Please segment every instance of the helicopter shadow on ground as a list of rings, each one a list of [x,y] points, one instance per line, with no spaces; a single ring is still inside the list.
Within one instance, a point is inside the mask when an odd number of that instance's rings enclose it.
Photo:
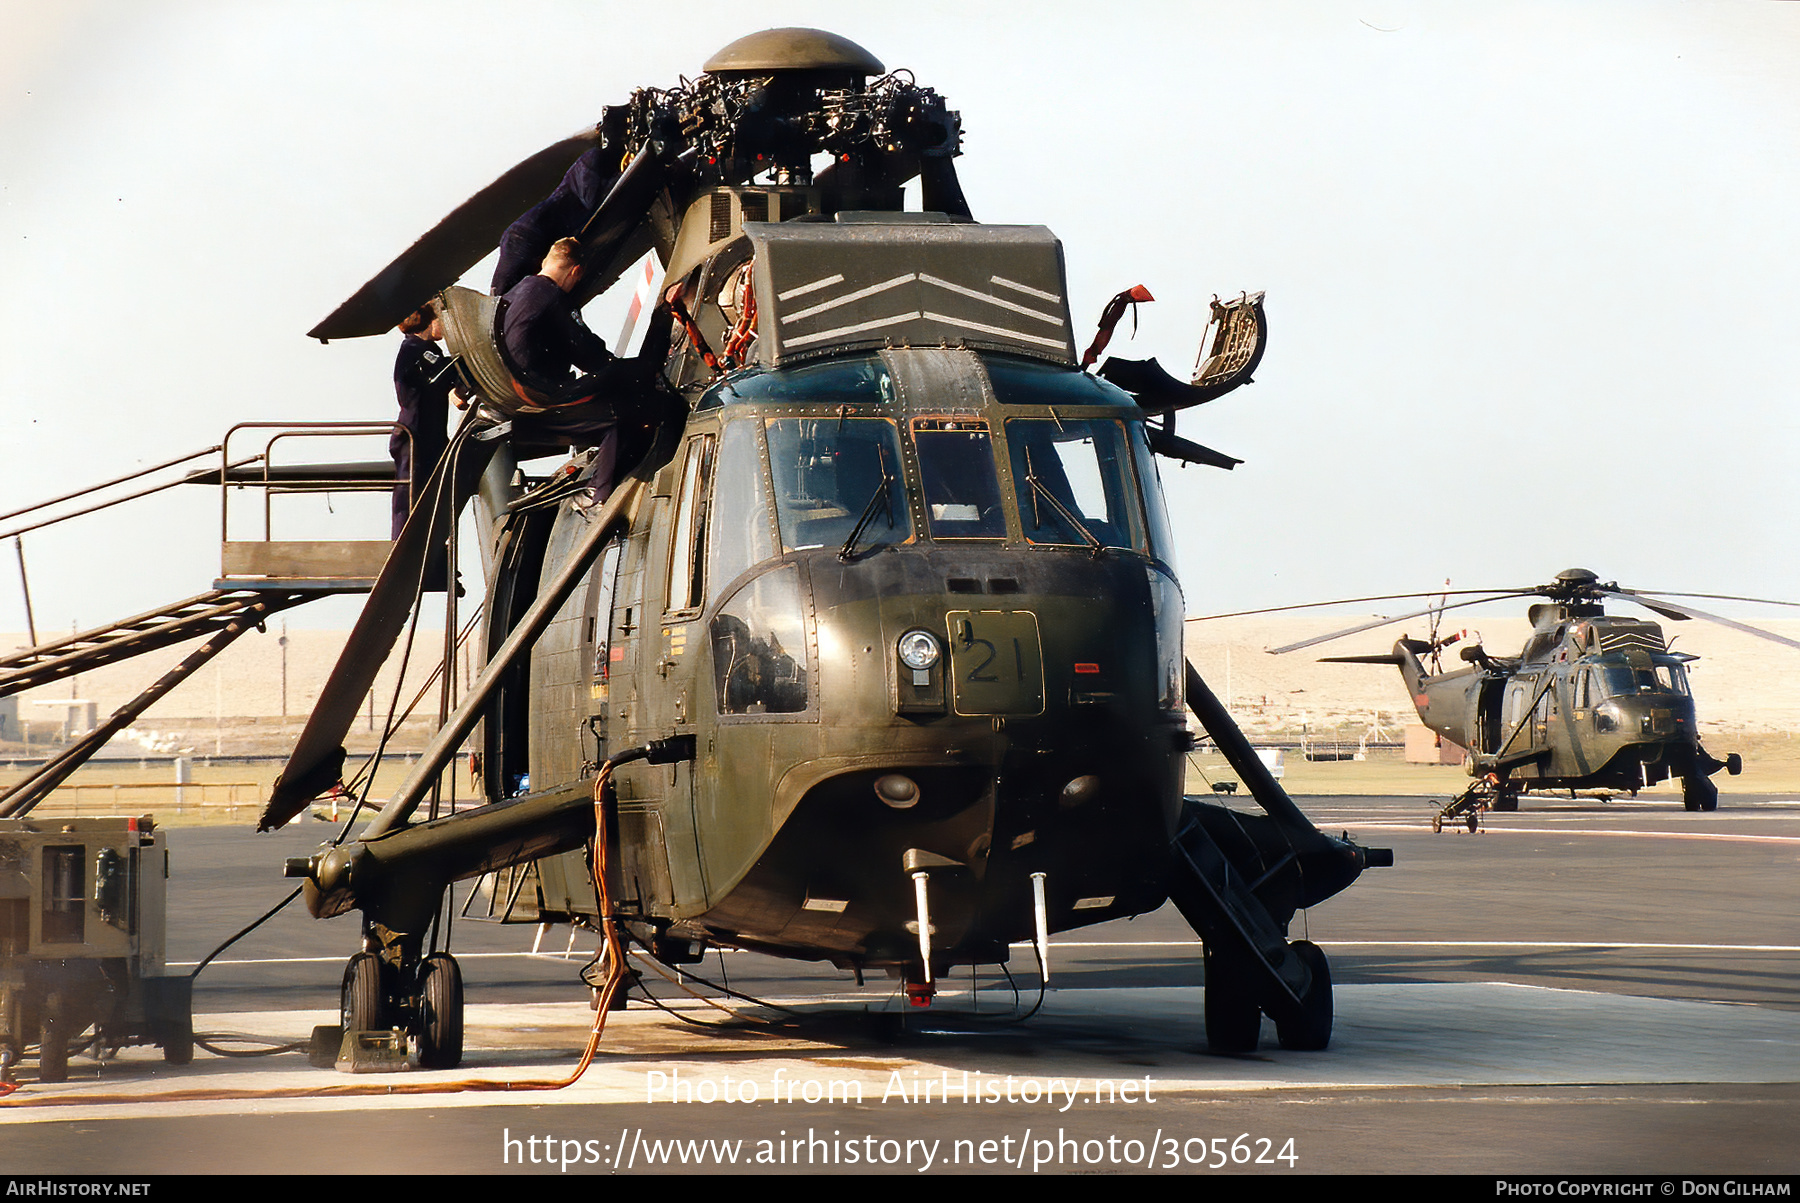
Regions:
[[[910,1009],[900,989],[869,989],[863,996],[818,997],[739,1009],[739,1017],[704,1028],[691,1022],[666,1024],[675,1033],[700,1037],[687,1051],[700,1058],[723,1052],[749,1030],[766,1024],[767,1057],[793,1057],[795,1043],[813,1046],[807,1059],[818,1060],[819,1046],[835,1047],[848,1056],[959,1058],[976,1055],[1009,1059],[1074,1055],[1112,1064],[1162,1065],[1168,1055],[1207,1055],[1201,989],[1204,976],[1197,945],[1176,951],[1146,955],[1146,948],[1066,950],[1067,961],[1054,966],[1050,988],[1041,992],[1035,972],[1015,966],[1010,980],[989,970],[971,992],[968,976],[942,980],[936,1004],[928,1009]],[[754,994],[786,992],[741,969],[732,973],[732,984]],[[660,982],[655,989],[667,1001],[676,996]]]
[[[1636,798],[1622,793],[1604,796],[1584,794],[1572,799],[1566,796],[1548,795],[1528,795],[1519,799],[1518,814],[1534,814],[1573,816],[1639,814],[1672,816],[1686,813],[1678,798]]]
[[[1740,1005],[1755,1004],[1800,1011],[1800,985],[1787,967],[1773,963],[1745,963],[1740,957],[1723,952],[1713,955],[1689,949],[1665,951],[1651,949],[1582,947],[1532,951],[1412,953],[1392,958],[1343,953],[1333,961],[1337,984],[1394,985],[1428,982],[1503,982],[1537,987]]]
[[[705,1028],[682,1025],[681,1032],[694,1040],[666,1059],[705,1062],[727,1052],[733,1060],[793,1060],[802,1045],[809,1064],[865,1069],[917,1064],[921,1059],[967,1062],[974,1058],[1014,1060],[1092,1058],[1110,1065],[1164,1066],[1169,1055],[1207,1055],[1201,1015],[1196,1011],[1192,1024],[1143,1024],[1099,1014],[1032,1013],[1029,1004],[1016,1012],[934,1011],[930,1013],[850,1010],[827,1003],[784,1011],[762,1010]],[[845,1059],[835,1061],[831,1049]]]

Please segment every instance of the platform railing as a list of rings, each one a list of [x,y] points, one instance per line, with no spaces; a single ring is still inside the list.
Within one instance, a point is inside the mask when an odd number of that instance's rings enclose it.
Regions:
[[[371,587],[391,549],[390,539],[333,540],[279,539],[274,538],[274,497],[286,494],[389,492],[398,484],[411,488],[411,477],[397,483],[392,462],[386,458],[385,437],[399,430],[410,443],[411,432],[392,422],[244,422],[230,428],[218,450],[220,463],[216,478],[221,487],[221,576],[215,588],[365,590]],[[381,460],[321,465],[279,462],[279,452],[299,442],[384,437]],[[232,496],[247,489],[260,489],[262,500],[262,539],[232,538]]]

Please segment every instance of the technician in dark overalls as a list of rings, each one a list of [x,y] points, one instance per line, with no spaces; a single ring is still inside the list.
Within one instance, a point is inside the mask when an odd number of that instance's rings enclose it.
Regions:
[[[543,412],[515,418],[515,432],[524,437],[595,449],[588,504],[604,503],[625,467],[639,455],[651,406],[642,362],[616,358],[584,323],[570,293],[580,280],[579,246],[573,237],[554,242],[537,273],[526,277],[506,292],[500,319],[500,342],[507,363],[520,379],[552,400]]]
[[[405,336],[397,357],[393,375],[398,408],[397,425],[405,429],[391,433],[388,448],[395,464],[396,481],[392,504],[392,538],[398,539],[408,516],[446,449],[448,408],[453,374],[444,370],[448,360],[436,341],[443,337],[442,321],[430,307],[423,307],[401,321],[399,329]]]
[[[492,295],[503,296],[524,279],[537,272],[545,256],[557,240],[578,234],[620,175],[604,165],[603,154],[617,155],[597,147],[586,152],[570,167],[555,190],[510,225],[499,244],[499,258],[491,286]]]

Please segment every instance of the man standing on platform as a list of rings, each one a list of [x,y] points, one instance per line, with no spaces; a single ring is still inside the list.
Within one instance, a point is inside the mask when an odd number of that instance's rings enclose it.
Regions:
[[[428,305],[407,316],[398,326],[404,337],[394,368],[394,382],[399,411],[396,423],[403,428],[390,434],[389,451],[395,463],[395,484],[392,507],[392,538],[397,540],[409,514],[442,456],[448,443],[446,428],[452,379],[447,359],[437,343],[443,336],[442,320]]]

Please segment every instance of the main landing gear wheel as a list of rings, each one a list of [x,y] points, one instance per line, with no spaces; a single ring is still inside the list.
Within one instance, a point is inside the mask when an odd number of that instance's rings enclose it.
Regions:
[[[1290,944],[1291,952],[1304,963],[1309,970],[1310,980],[1298,1010],[1289,1015],[1276,1017],[1278,1037],[1282,1048],[1294,1051],[1316,1051],[1325,1049],[1329,1045],[1334,1015],[1330,974],[1327,955],[1311,941],[1299,940]]]
[[[1262,1016],[1256,1000],[1248,989],[1248,972],[1232,966],[1206,949],[1202,955],[1205,971],[1204,994],[1204,1018],[1209,1049],[1213,1054],[1238,1055],[1255,1052],[1257,1046]]]
[[[1683,777],[1683,796],[1684,808],[1691,812],[1702,811],[1709,812],[1717,810],[1718,796],[1718,789],[1709,778],[1699,775]]]
[[[349,959],[341,988],[341,1018],[344,1031],[372,1031],[387,1030],[393,1026],[386,1014],[381,959],[371,952],[360,952]]]
[[[462,1059],[464,1036],[464,994],[459,965],[449,953],[439,952],[424,958],[419,971],[419,1025],[417,1035],[417,1053],[420,1066],[427,1069],[446,1069],[456,1067]]]

